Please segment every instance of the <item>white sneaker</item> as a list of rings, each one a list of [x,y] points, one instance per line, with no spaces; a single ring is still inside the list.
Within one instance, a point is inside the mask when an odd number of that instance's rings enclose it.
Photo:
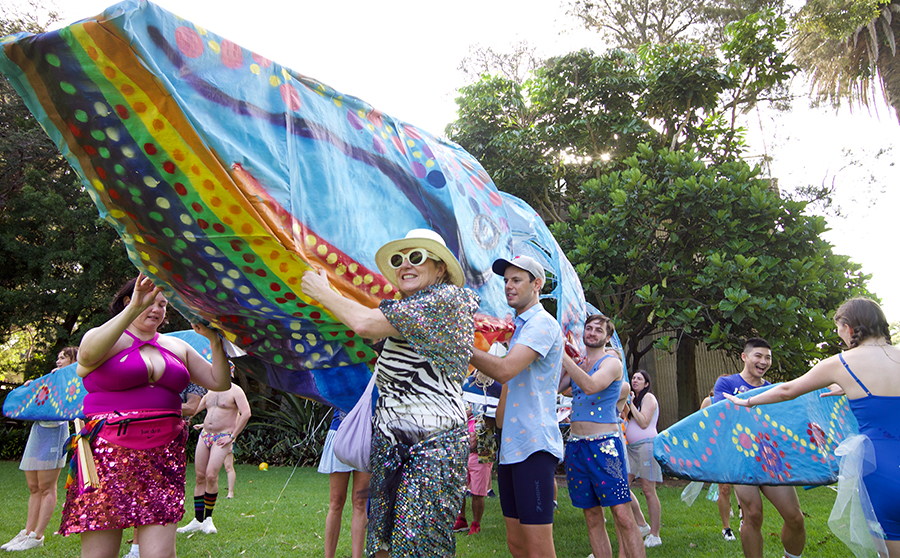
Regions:
[[[643,524],[645,525],[639,525],[638,527],[642,538],[647,536],[651,531],[651,527],[647,524]]]
[[[32,532],[25,538],[18,543],[7,548],[6,551],[23,551],[44,546],[44,537],[38,538],[37,537],[36,533]]]
[[[23,529],[9,541],[0,546],[0,549],[5,550],[12,546],[17,544],[23,540],[27,537],[27,533],[26,529]]]
[[[736,540],[736,538],[731,528],[725,528],[722,532],[723,537],[725,541],[732,541]]]
[[[648,535],[644,541],[644,546],[648,548],[653,547],[660,546],[662,543],[661,538],[657,536],[650,534],[652,535]]]
[[[206,534],[216,534],[217,530],[213,523],[211,516],[206,518],[201,525],[202,532]]]
[[[176,529],[177,533],[189,533],[203,529],[203,524],[194,517],[189,524],[183,527]]]
[[[130,551],[130,552],[122,557],[123,558],[140,558],[139,553],[133,552],[135,551]]]

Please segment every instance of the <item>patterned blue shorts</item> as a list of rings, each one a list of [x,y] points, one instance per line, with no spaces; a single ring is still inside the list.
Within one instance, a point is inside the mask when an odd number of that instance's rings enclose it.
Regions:
[[[617,435],[595,439],[570,440],[566,446],[565,464],[569,493],[573,506],[583,509],[588,509],[598,506],[608,507],[630,502],[631,498],[627,479],[626,454],[621,438]]]

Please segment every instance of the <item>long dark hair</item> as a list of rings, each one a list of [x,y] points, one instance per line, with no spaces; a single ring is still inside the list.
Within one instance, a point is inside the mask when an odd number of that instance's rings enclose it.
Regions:
[[[132,297],[137,278],[136,277],[131,279],[119,288],[112,301],[109,308],[110,313],[113,317],[119,314],[126,306],[125,298],[129,298]]]
[[[850,344],[850,349],[859,346],[861,340],[872,336],[884,338],[888,344],[892,344],[889,325],[883,311],[875,301],[864,297],[856,297],[848,300],[841,305],[835,313],[834,318],[835,323],[842,323],[850,327],[853,332]]]
[[[647,393],[650,393],[651,384],[651,380],[648,373],[644,370],[640,369],[635,372],[635,375],[640,374],[644,379],[646,383],[645,387],[638,393],[636,394],[634,402],[635,407],[639,410],[641,409],[642,400]]]

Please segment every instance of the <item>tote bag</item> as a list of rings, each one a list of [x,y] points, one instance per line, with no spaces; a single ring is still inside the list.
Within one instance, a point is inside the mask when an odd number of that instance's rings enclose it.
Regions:
[[[372,438],[372,395],[375,382],[374,372],[365,390],[353,408],[342,421],[335,434],[333,442],[333,450],[336,458],[343,463],[357,470],[364,472],[371,472],[370,461]]]

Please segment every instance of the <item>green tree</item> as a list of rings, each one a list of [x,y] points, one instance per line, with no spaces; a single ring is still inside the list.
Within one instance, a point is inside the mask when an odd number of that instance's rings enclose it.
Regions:
[[[750,14],[768,9],[780,11],[784,3],[779,0],[570,0],[568,13],[576,17],[586,28],[596,30],[610,45],[635,52],[646,44],[665,44],[688,41],[709,46],[717,46],[722,43],[727,25]]]
[[[794,40],[795,60],[809,75],[813,93],[820,99],[829,101],[836,107],[844,100],[865,106],[877,96],[878,84],[888,105],[894,109],[895,115],[900,122],[900,61],[897,44],[900,33],[900,0],[808,0],[798,15]]]
[[[643,144],[624,163],[624,167],[584,183],[582,203],[571,207],[568,222],[551,225],[551,229],[580,275],[587,299],[614,319],[625,346],[629,368],[636,369],[651,347],[649,337],[662,334],[655,347],[677,352],[679,416],[685,416],[699,408],[694,361],[697,342],[705,342],[711,348],[740,352],[742,339],[757,335],[767,337],[775,349],[776,361],[773,369],[782,380],[806,371],[809,362],[835,350],[829,313],[849,295],[868,294],[860,267],[846,257],[834,254],[831,245],[820,237],[827,230],[824,218],[804,214],[805,203],[782,199],[758,175],[758,170],[737,159],[715,163],[704,162],[695,151],[672,151]]]

